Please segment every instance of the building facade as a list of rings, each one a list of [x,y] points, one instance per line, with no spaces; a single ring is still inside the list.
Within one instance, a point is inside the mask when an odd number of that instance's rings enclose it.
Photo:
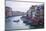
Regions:
[[[30,7],[30,8],[27,12],[27,16],[31,19],[32,19],[33,22],[31,23],[36,25],[37,24],[42,24],[43,26],[44,22],[44,5],[38,5],[34,6]]]
[[[6,6],[5,9],[5,16],[12,16],[12,8]]]
[[[42,17],[44,14],[44,8],[43,10],[44,6],[42,5],[35,5],[31,7],[30,8],[27,12],[27,16],[30,17],[31,16],[32,17],[36,17],[34,16],[38,17]]]
[[[33,4],[32,8],[31,6],[27,12],[28,17],[31,17],[29,16],[34,17],[35,17],[36,12],[35,14],[36,10],[36,6],[37,8],[36,4],[35,7]]]

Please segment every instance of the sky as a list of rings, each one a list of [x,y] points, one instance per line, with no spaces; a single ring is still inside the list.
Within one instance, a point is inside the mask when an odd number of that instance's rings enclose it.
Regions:
[[[12,11],[16,11],[27,12],[28,9],[29,11],[29,8],[33,5],[39,5],[43,3],[33,3],[21,2],[10,1],[6,1],[6,6],[13,8],[12,9]]]

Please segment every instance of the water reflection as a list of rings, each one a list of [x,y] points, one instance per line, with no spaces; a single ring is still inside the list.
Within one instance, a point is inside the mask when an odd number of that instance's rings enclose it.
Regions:
[[[23,16],[16,16],[18,17],[13,17],[6,19],[6,25],[5,26],[6,30],[17,29],[29,29],[29,25],[24,24],[23,21],[22,19],[21,21],[21,17]],[[19,20],[19,22],[14,22],[14,20]]]
[[[29,31],[31,29],[27,30],[4,30],[7,31]]]

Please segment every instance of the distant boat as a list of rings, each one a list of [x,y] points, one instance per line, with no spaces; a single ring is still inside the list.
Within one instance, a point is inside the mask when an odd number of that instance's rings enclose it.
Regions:
[[[15,20],[12,22],[19,22],[19,20]]]

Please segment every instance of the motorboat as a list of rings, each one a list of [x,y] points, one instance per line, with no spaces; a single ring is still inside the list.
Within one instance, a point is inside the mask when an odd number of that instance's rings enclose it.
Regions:
[[[19,22],[19,20],[15,20],[12,22]]]

